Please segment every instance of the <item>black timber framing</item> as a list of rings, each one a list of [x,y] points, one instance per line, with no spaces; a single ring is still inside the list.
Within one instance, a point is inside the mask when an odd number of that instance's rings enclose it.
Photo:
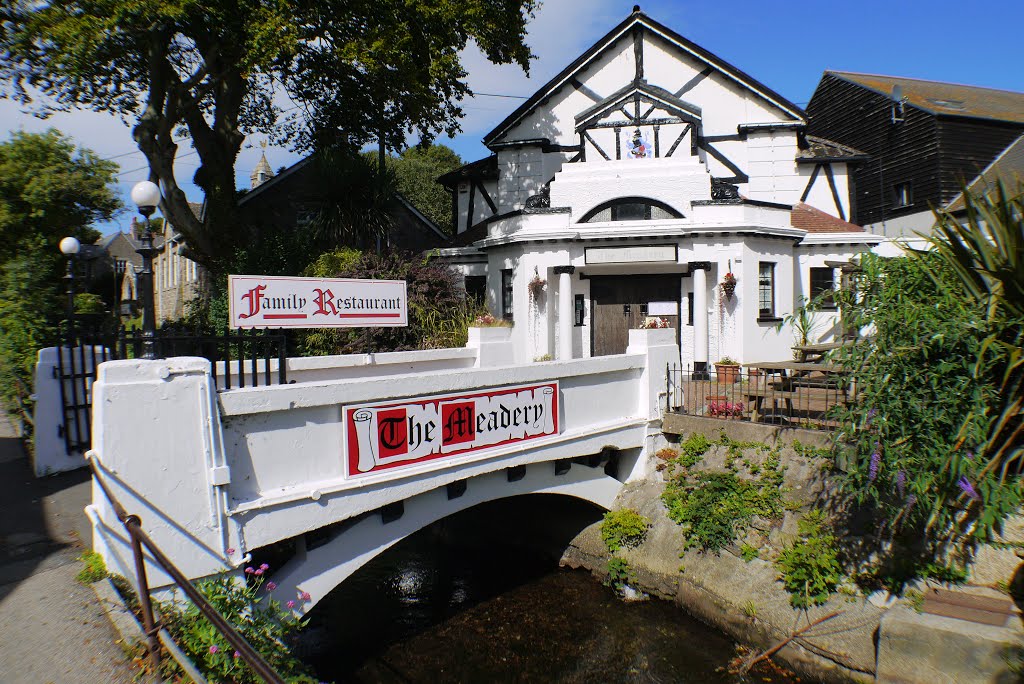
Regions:
[[[731,177],[720,178],[721,180],[731,183],[745,183],[749,181],[749,177],[733,162],[729,159],[702,136],[696,136],[696,143],[698,147],[706,152],[725,166],[735,174]]]
[[[831,164],[825,164],[824,169],[828,184],[831,191],[834,202],[840,218],[845,221],[846,219],[845,213],[839,195],[835,181]]]
[[[487,191],[485,186],[478,180],[474,179],[474,184],[488,206],[492,214],[497,213],[497,208],[495,204]]]
[[[823,164],[819,163],[815,165],[808,182],[800,198],[800,202],[805,202],[821,169],[822,165]]]

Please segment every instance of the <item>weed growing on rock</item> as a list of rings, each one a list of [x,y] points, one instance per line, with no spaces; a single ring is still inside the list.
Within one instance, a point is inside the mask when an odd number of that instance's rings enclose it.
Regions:
[[[790,602],[796,608],[807,608],[825,603],[845,576],[838,558],[838,549],[835,537],[827,528],[825,515],[820,509],[809,512],[799,523],[800,538],[792,545],[782,550],[775,562],[781,573],[781,579],[791,595]]]
[[[613,588],[618,592],[631,581],[633,573],[631,568],[627,560],[617,556],[613,556],[608,561],[607,565],[608,577],[605,584]]]
[[[744,615],[751,620],[756,620],[758,612],[756,603],[752,600],[748,600],[742,605],[741,609]]]
[[[750,562],[755,559],[759,558],[759,550],[755,547],[744,542],[740,547],[741,558],[746,562]]]
[[[681,453],[678,463],[687,469],[698,463],[706,452],[711,448],[712,444],[703,433],[692,433],[685,441],[680,444]]]
[[[606,513],[601,526],[601,536],[608,550],[613,554],[623,548],[631,548],[643,543],[650,525],[650,521],[633,509],[624,508]]]
[[[740,479],[735,473],[721,473],[705,472],[677,477],[668,483],[662,497],[667,508],[670,519],[683,526],[688,547],[718,552],[748,528],[755,515],[772,519],[782,515],[778,486],[765,486],[764,481]]]

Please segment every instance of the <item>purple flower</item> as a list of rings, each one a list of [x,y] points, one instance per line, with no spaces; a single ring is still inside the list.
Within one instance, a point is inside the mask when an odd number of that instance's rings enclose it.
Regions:
[[[311,600],[311,596],[309,592],[304,592],[299,593],[299,598],[304,601],[309,601]]]
[[[873,408],[868,411],[865,425],[870,425],[875,416],[877,412],[876,409]]]
[[[288,600],[285,605],[288,609],[292,609],[295,607],[296,603],[294,600]]]
[[[969,460],[973,460],[973,459],[975,455],[973,451],[969,449],[966,453],[966,458]]]
[[[214,654],[218,652],[219,648],[215,645],[211,645],[209,648],[209,652],[210,654]]]
[[[277,587],[276,583],[275,583],[271,581],[267,583],[266,587],[268,591],[274,591]]]
[[[916,504],[917,500],[917,496],[912,494],[908,498],[906,503],[905,508],[909,510],[911,508]]]
[[[971,499],[975,501],[980,501],[981,497],[966,477],[964,475],[957,483],[957,485],[961,490],[965,494]]]
[[[264,571],[265,571],[269,570],[270,566],[266,563],[264,563],[260,565],[260,569]]]
[[[256,571],[250,566],[245,568],[244,572],[246,573],[244,574],[252,574]]]
[[[254,570],[253,574],[257,576],[260,576],[264,574],[264,570],[261,568],[256,568],[258,569]]]
[[[875,449],[871,455],[868,478],[868,482],[873,482],[876,478],[879,472],[881,455],[880,450],[880,444],[876,441],[874,447]]]
[[[236,651],[234,651],[233,658],[237,659],[241,656],[240,652]]]
[[[896,485],[898,493],[901,498],[904,496],[905,492],[906,476],[904,471],[900,470],[897,474],[896,479]]]

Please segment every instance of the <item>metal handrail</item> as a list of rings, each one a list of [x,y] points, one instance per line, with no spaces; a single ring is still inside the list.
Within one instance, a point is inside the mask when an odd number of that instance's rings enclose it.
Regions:
[[[139,596],[150,659],[156,679],[160,682],[160,647],[157,636],[160,628],[155,624],[142,548],[148,549],[154,559],[185,593],[202,613],[237,651],[241,659],[269,684],[286,684],[269,664],[205,598],[162,552],[141,527],[141,520],[138,515],[128,514],[120,503],[112,494],[103,480],[95,455],[88,454],[88,460],[93,477],[110,503],[115,514],[129,533],[133,552],[139,590]]]

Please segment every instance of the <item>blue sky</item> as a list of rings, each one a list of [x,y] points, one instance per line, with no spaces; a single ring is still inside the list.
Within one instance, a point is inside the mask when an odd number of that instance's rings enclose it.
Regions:
[[[867,0],[857,3],[801,0],[784,2],[649,0],[640,4],[645,13],[744,71],[797,104],[805,106],[825,69],[884,74],[961,83],[1024,92],[1024,55],[1021,32],[1024,21],[1024,0],[995,0],[975,5],[947,0],[902,2]],[[463,55],[473,91],[527,97],[630,13],[634,1],[602,0],[546,0],[530,28],[528,42],[537,56],[528,80],[517,67],[494,67],[472,48]],[[129,125],[107,115],[84,111],[57,115],[46,121],[37,120],[6,101],[0,101],[0,120],[4,129],[40,130],[53,125],[106,158],[112,158],[120,164],[119,188],[127,205],[130,186],[147,176],[145,161],[132,142]],[[516,107],[521,99],[480,96],[464,103],[463,133],[454,140],[442,139],[468,162],[488,154],[479,139]],[[189,181],[198,164],[189,144],[183,142],[176,167],[179,181],[193,201],[202,201],[201,193]],[[260,156],[259,137],[248,139],[236,165],[239,187],[247,187],[249,173]],[[273,169],[292,164],[300,157],[286,150],[269,148],[266,153]],[[117,220],[99,227],[106,233],[127,228],[132,214],[126,210]]]

